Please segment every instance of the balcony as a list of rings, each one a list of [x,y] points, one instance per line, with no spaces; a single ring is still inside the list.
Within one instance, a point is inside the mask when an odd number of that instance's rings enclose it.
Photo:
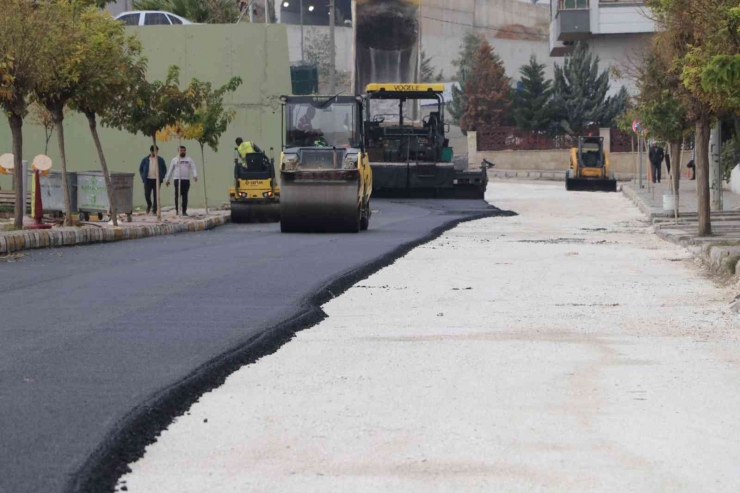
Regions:
[[[591,14],[589,0],[558,0],[556,12],[552,21],[551,30],[556,36],[555,40],[562,42],[571,42],[590,37],[592,33],[590,23]]]

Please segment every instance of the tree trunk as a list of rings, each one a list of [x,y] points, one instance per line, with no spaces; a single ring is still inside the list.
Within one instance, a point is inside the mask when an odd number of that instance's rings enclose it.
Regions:
[[[695,148],[696,156],[695,163],[697,188],[699,236],[709,236],[712,234],[710,210],[709,165],[709,147],[710,127],[709,118],[705,116],[696,121],[695,140]]]
[[[158,162],[159,157],[157,145],[156,132],[152,135],[153,149],[154,149],[155,167],[156,182],[155,191],[156,200],[157,216],[157,220],[162,222],[161,205],[161,191],[160,174]]]
[[[59,152],[60,152],[60,165],[62,173],[62,190],[64,201],[65,215],[64,226],[72,226],[72,208],[68,184],[65,147],[63,123],[63,115],[62,110],[54,110],[53,115],[57,132]]]
[[[209,213],[208,208],[207,187],[206,176],[206,165],[204,157],[204,145],[200,143],[202,161],[203,177],[204,195],[206,216]]]
[[[680,138],[677,140],[669,142],[669,152],[671,163],[669,177],[671,181],[672,189],[674,196],[674,213],[676,220],[679,215],[680,183],[682,156],[681,148],[683,140]]]
[[[23,188],[23,178],[22,153],[23,146],[22,129],[23,121],[21,117],[17,115],[9,115],[8,119],[12,135],[12,147],[14,158],[14,176],[13,176],[15,192],[14,228],[23,228],[23,219],[25,212],[25,198]]]
[[[96,119],[95,113],[86,111],[85,114],[88,119],[90,129],[96,148],[101,165],[102,172],[105,180],[108,197],[111,217],[114,226],[118,228],[117,208],[115,203],[114,190],[107,164],[99,137],[97,130]]]

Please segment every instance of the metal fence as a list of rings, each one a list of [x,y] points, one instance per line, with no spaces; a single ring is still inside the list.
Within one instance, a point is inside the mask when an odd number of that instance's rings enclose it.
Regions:
[[[515,127],[499,127],[491,130],[479,131],[477,135],[477,151],[495,151],[518,150],[524,151],[539,150],[566,150],[577,145],[577,136],[563,135],[552,136],[542,132],[525,131]],[[633,134],[616,129],[610,129],[610,152],[633,152]],[[585,134],[599,136],[599,128],[595,127],[586,130]],[[634,144],[636,150],[636,138]]]

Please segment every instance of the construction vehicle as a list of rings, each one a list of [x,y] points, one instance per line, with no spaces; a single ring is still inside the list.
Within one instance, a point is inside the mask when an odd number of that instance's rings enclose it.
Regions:
[[[277,185],[274,160],[267,157],[264,152],[254,152],[242,157],[235,148],[234,171],[234,186],[230,188],[230,199],[231,219],[233,223],[264,222],[277,222],[280,217],[280,187]]]
[[[444,118],[444,84],[369,84],[366,89],[365,145],[373,172],[373,193],[380,196],[412,197],[419,196],[428,196],[444,198],[483,198],[488,183],[487,170],[482,164],[479,169],[468,169],[467,159],[454,160],[448,137],[449,127]]]
[[[604,141],[603,137],[583,136],[578,138],[578,146],[571,148],[569,168],[566,173],[566,190],[573,191],[596,191],[617,192],[617,181],[610,166],[609,153],[604,148]]]
[[[362,113],[362,98],[347,96],[283,96],[283,149],[280,168],[281,190],[280,210],[281,232],[357,232],[368,229],[371,214],[370,201],[372,190],[372,173],[363,144]]]

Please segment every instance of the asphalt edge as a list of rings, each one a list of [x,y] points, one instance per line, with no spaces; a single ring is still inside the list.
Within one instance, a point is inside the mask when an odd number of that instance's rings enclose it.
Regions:
[[[5,255],[23,250],[72,246],[78,246],[129,240],[191,232],[209,230],[231,222],[230,214],[214,216],[186,223],[145,225],[122,228],[82,228],[55,230],[26,230],[14,232],[0,236],[0,255]]]
[[[206,393],[221,386],[230,375],[241,368],[276,352],[299,332],[312,327],[325,319],[326,315],[320,306],[342,294],[355,284],[386,267],[419,246],[433,241],[460,224],[486,218],[517,216],[515,212],[502,210],[491,206],[492,210],[453,219],[434,229],[422,237],[398,246],[393,250],[352,270],[345,272],[317,288],[315,293],[307,295],[294,316],[247,339],[231,350],[199,367],[175,384],[156,393],[122,418],[76,473],[72,475],[64,489],[64,493],[91,493],[114,492],[120,476],[130,471],[129,464],[143,457],[147,446],[156,442],[157,437],[179,416],[183,414]]]

